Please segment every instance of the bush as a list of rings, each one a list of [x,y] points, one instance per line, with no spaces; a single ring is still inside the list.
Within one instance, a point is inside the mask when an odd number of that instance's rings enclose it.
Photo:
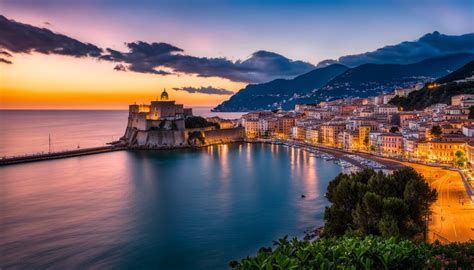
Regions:
[[[196,145],[198,141],[201,144],[205,144],[205,139],[203,133],[199,131],[193,131],[188,134],[188,144],[192,145]]]
[[[204,118],[199,116],[190,116],[185,119],[185,128],[202,128],[214,126],[217,128],[219,128],[219,124],[215,123],[209,122]]]
[[[294,239],[290,241],[285,237],[274,242],[275,249],[261,249],[256,256],[243,259],[239,262],[233,261],[228,264],[233,268],[240,269],[473,269],[474,265],[474,242],[462,244],[452,244],[443,246],[436,244],[424,244],[418,245],[409,240],[398,240],[394,238],[387,239],[375,236],[358,237],[352,236],[346,236],[339,238],[332,238],[320,239],[314,242],[302,241]]]

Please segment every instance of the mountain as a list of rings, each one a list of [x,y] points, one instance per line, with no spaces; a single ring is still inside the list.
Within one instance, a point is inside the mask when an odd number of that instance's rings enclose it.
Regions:
[[[452,82],[456,80],[461,80],[469,77],[474,76],[474,61],[471,61],[459,69],[443,77],[436,80],[436,82],[441,84],[444,83]]]
[[[446,75],[474,59],[474,54],[468,53],[458,53],[427,59],[417,63],[404,65],[396,64],[366,64],[350,69],[345,66],[336,64],[323,68],[319,68],[290,80],[276,80],[263,84],[249,85],[238,92],[228,100],[216,107],[214,111],[244,111],[279,108],[292,109],[296,103],[314,103],[319,101],[350,97],[365,97],[378,95],[384,92],[390,92],[399,87],[407,87],[420,82],[429,82]]]
[[[328,65],[337,63],[352,67],[370,63],[377,64],[409,64],[421,61],[426,59],[450,54],[466,52],[469,53],[474,53],[474,33],[470,33],[458,36],[452,35],[446,35],[436,32],[426,34],[417,40],[413,41],[406,41],[393,45],[383,47],[370,52],[359,54],[343,56],[336,60],[324,60],[319,63],[317,67],[323,67]]]
[[[452,96],[463,94],[474,94],[474,81],[459,81],[469,77],[471,77],[474,73],[474,62],[473,60],[459,69],[437,80],[435,83],[442,84],[434,88],[428,88],[427,86],[417,91],[411,93],[406,97],[396,97],[391,100],[390,103],[404,108],[404,110],[421,110],[433,104],[440,103],[450,104]]]
[[[457,54],[452,54],[440,57],[431,58],[417,63],[405,65],[393,64],[365,64],[348,70],[342,74],[330,81],[323,87],[314,93],[313,97],[317,99],[334,99],[348,97],[366,97],[392,91],[396,88],[402,88],[410,86],[419,82],[429,82],[446,75],[451,72],[461,67],[470,61],[474,60],[474,54],[466,53],[459,53]]]
[[[217,106],[213,111],[245,111],[265,109],[274,109],[279,107],[282,103],[286,103],[290,99],[297,97],[303,97],[310,94],[310,92],[323,86],[330,80],[346,71],[347,67],[339,64],[335,64],[327,67],[316,69],[290,80],[282,79],[277,79],[267,83],[257,84],[249,84],[234,95],[228,100]]]

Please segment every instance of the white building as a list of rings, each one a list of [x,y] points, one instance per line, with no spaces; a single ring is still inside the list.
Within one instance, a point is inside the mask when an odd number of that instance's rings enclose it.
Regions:
[[[466,125],[468,126],[463,126],[462,129],[462,134],[467,137],[474,137],[474,125]]]

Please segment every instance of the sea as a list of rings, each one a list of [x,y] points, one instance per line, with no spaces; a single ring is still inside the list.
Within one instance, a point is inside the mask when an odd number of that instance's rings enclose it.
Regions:
[[[302,238],[305,231],[323,225],[324,208],[329,205],[325,195],[328,183],[343,170],[332,161],[320,159],[303,150],[278,145],[235,143],[210,146],[205,148],[170,151],[122,151],[0,167],[0,269],[229,269],[228,262],[256,254],[260,247],[272,245],[273,241],[286,235]],[[8,156],[48,151],[50,136],[54,150],[62,150],[103,145],[122,136],[127,120],[127,111],[82,111],[52,110],[48,111],[0,111],[0,155]],[[194,114],[206,116],[216,115],[206,109],[195,110]],[[225,118],[239,118],[239,114],[218,114]]]

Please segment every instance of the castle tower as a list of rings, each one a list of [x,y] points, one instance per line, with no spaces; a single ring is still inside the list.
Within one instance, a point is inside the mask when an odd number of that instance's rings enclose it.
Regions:
[[[160,99],[162,101],[168,101],[169,99],[168,92],[167,94],[166,90],[165,88],[161,94]]]

